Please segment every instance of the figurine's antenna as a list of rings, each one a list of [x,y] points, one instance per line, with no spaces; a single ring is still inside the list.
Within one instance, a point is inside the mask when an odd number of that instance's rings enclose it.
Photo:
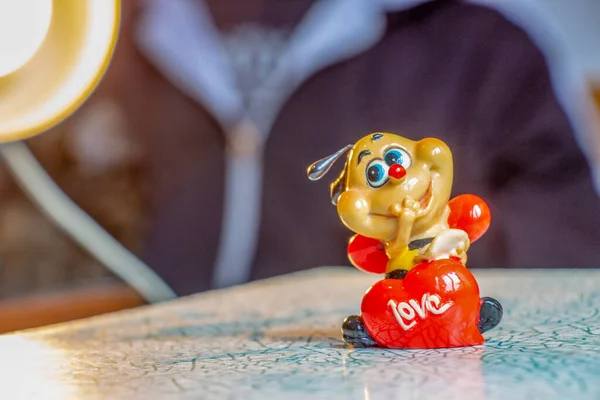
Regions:
[[[310,165],[307,171],[308,178],[313,181],[321,179],[330,169],[333,165],[342,155],[353,147],[353,145],[349,144],[335,153],[319,160]]]

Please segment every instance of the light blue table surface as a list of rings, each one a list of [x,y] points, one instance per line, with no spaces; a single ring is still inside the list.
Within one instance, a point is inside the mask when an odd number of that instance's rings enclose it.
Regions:
[[[480,347],[448,350],[412,351],[377,349],[347,349],[339,338],[339,325],[344,316],[358,312],[362,293],[378,278],[347,268],[325,268],[185,298],[166,304],[151,306],[29,332],[0,336],[0,398],[5,399],[286,399],[474,399],[526,399],[579,398],[600,399],[600,270],[500,270],[476,271],[483,296],[495,296],[505,306],[505,317],[500,326],[486,334],[487,343]]]

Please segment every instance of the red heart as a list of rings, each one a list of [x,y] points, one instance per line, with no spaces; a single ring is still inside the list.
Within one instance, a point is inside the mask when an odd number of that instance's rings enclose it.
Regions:
[[[464,194],[453,198],[448,204],[450,211],[448,222],[450,228],[461,229],[467,233],[471,242],[472,243],[479,239],[489,228],[491,219],[491,212],[484,200],[474,195]]]
[[[442,348],[471,346],[483,344],[484,339],[477,327],[479,318],[480,300],[477,282],[469,270],[458,261],[451,259],[444,259],[420,264],[408,272],[404,279],[385,279],[376,283],[366,292],[361,305],[362,318],[367,330],[379,346],[394,348]]]
[[[386,267],[389,259],[385,251],[385,246],[381,241],[356,234],[350,239],[347,250],[348,258],[355,267],[366,272],[378,274],[384,274],[386,271]]]

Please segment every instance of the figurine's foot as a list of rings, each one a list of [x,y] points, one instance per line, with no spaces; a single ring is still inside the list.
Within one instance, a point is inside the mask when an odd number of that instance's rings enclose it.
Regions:
[[[492,298],[488,297],[483,297],[481,301],[480,313],[478,327],[481,334],[492,329],[497,326],[500,322],[502,318],[503,314],[503,310],[501,304],[496,300]]]
[[[361,317],[353,314],[345,319],[342,325],[343,340],[348,344],[354,347],[360,348],[377,346],[376,343],[367,332]]]
[[[385,274],[385,279],[404,279],[404,278],[408,272],[407,270],[403,269],[398,269],[396,270],[395,270]]]

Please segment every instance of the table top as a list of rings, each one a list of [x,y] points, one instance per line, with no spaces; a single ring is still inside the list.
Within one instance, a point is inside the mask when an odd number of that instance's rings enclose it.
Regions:
[[[347,268],[324,268],[253,283],[225,290],[204,293],[160,305],[150,306],[28,332],[0,336],[0,397],[15,399],[188,399],[345,399],[424,399],[589,398],[600,399],[600,270],[475,270],[483,296],[499,298],[505,308],[505,317],[499,327],[485,334],[487,341],[484,346],[459,349],[427,350],[347,349],[339,337],[340,322],[346,315],[358,313],[362,293],[378,278]]]

